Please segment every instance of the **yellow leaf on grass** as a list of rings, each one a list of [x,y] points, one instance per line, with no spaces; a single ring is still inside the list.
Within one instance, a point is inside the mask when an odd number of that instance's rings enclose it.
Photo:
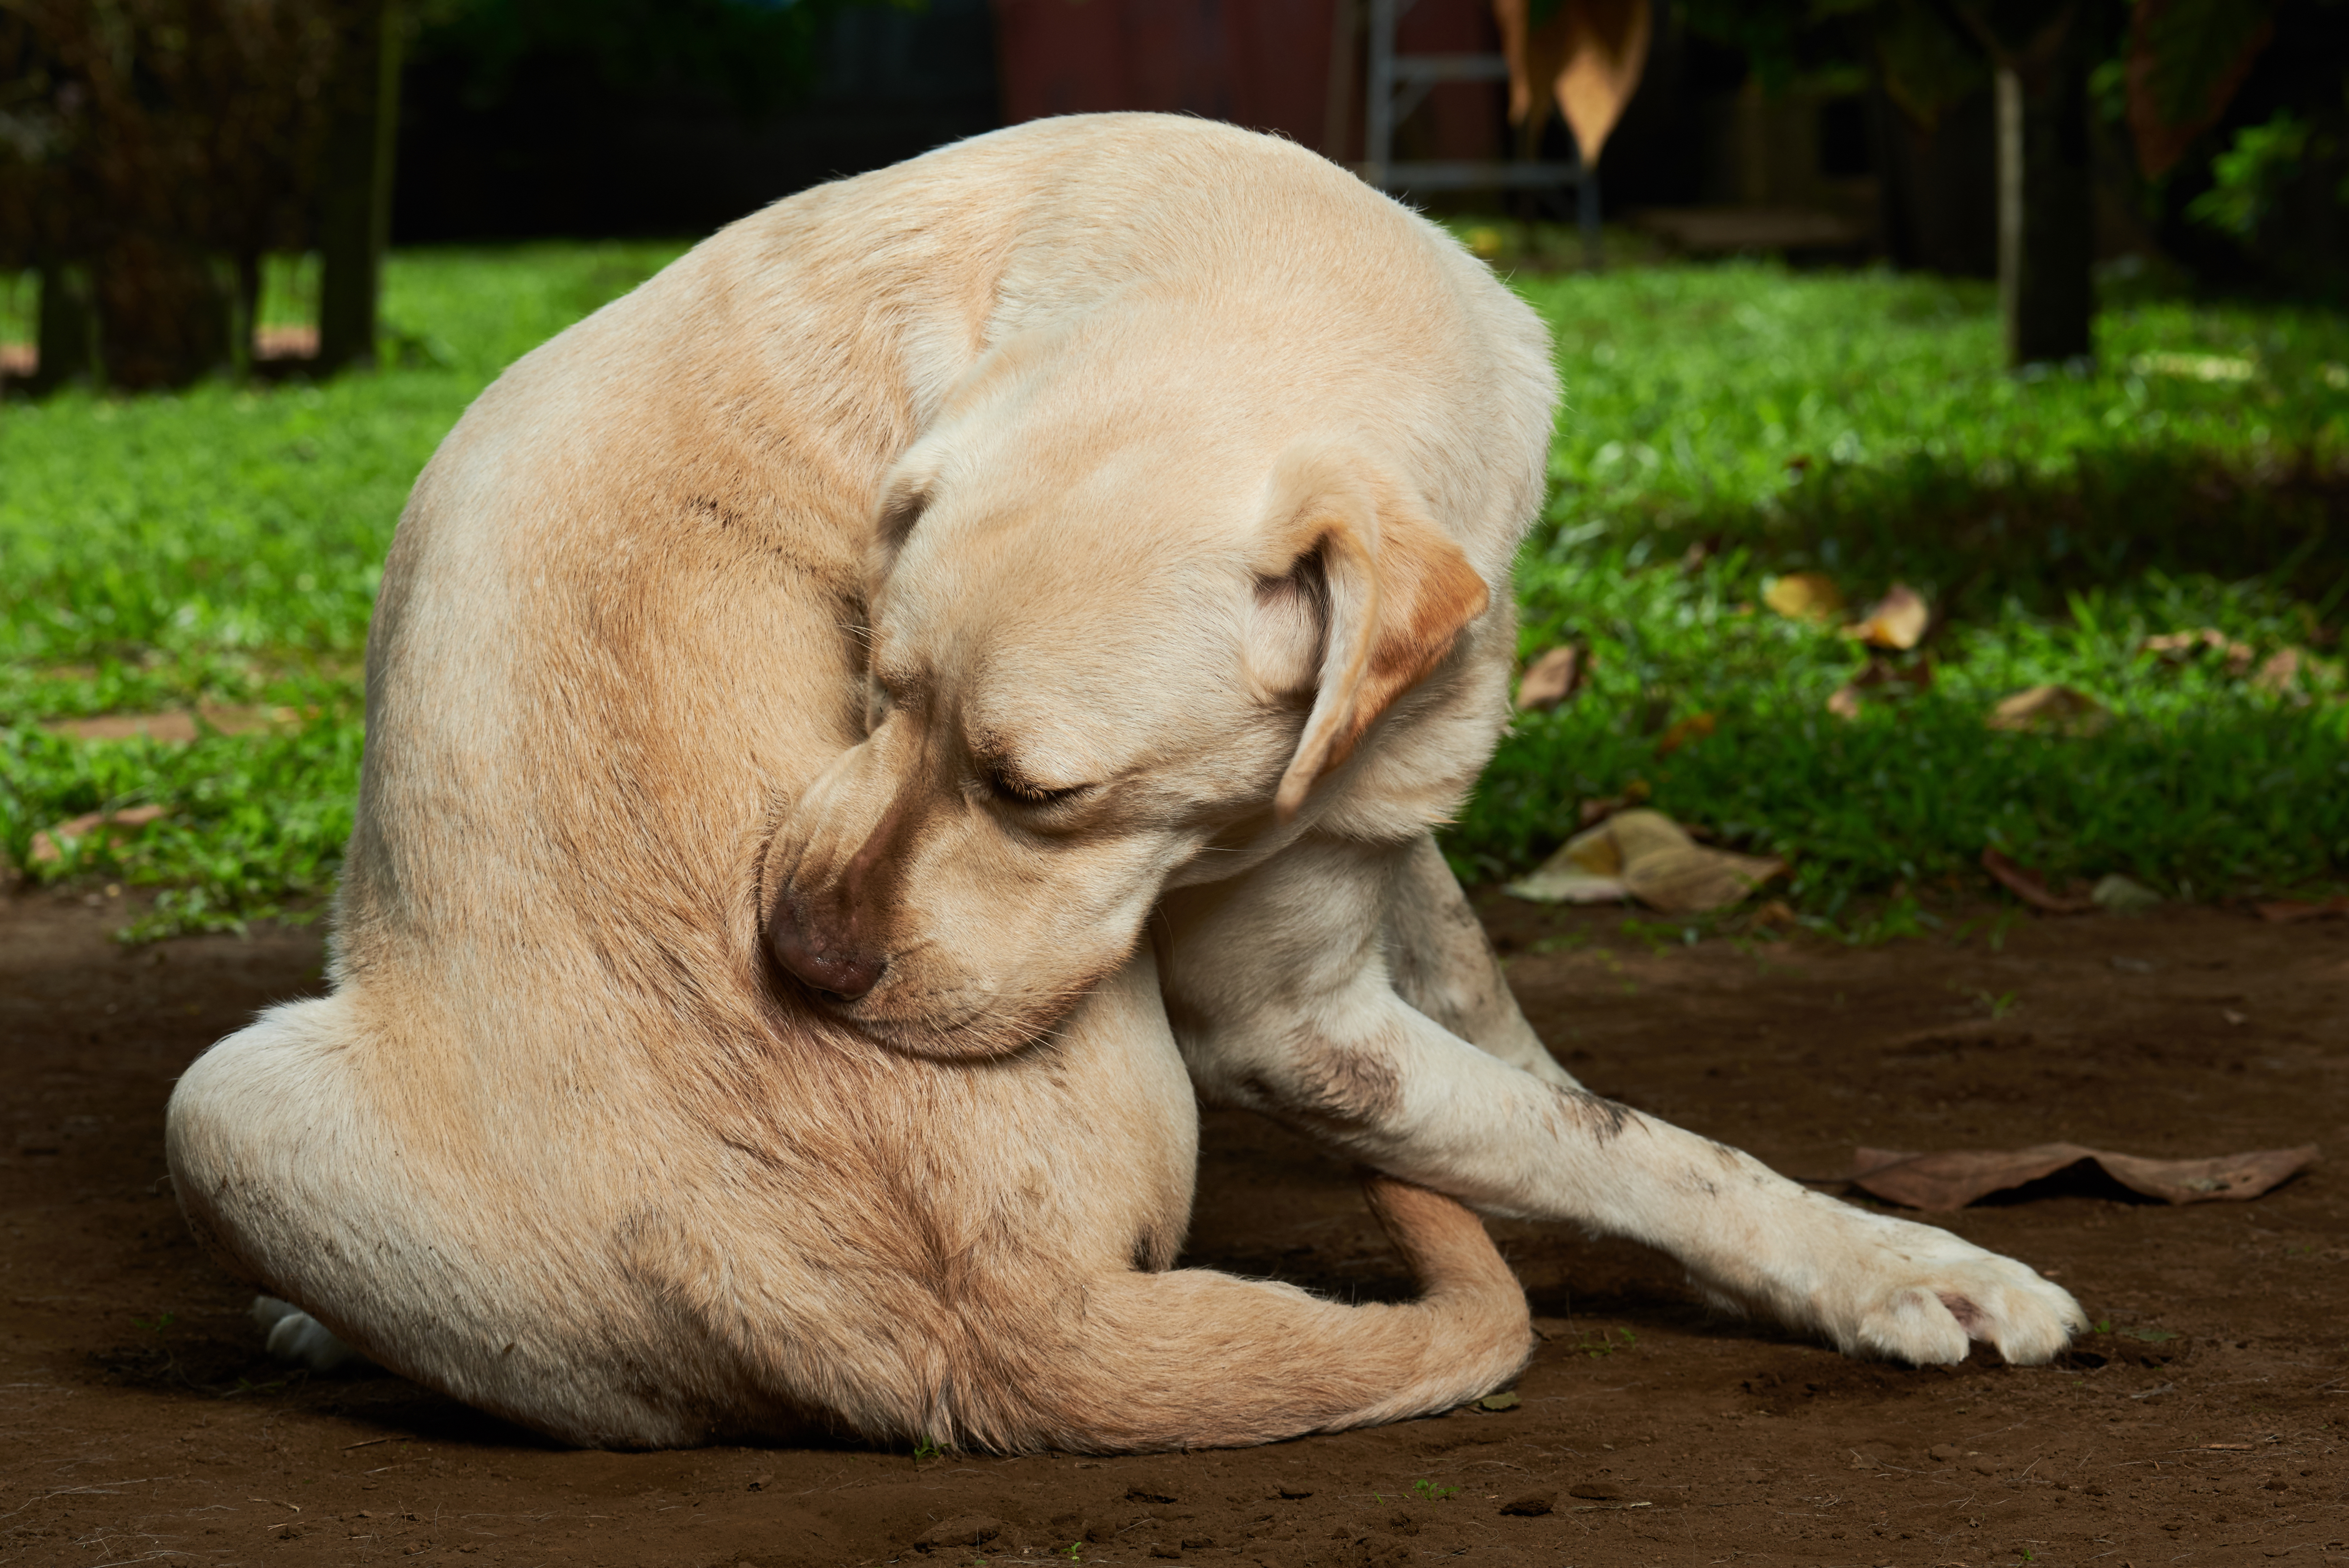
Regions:
[[[142,714],[117,714],[48,721],[42,726],[47,732],[76,739],[110,741],[142,738],[166,744],[188,744],[198,738],[205,725],[224,734],[240,734],[298,721],[304,715],[293,707],[258,707],[202,705],[194,712],[179,711]]]
[[[1740,855],[1698,845],[1682,827],[1662,813],[1650,810],[1625,810],[1572,839],[1531,875],[1505,888],[1515,896],[1545,903],[1601,903],[1630,897],[1664,913],[1702,913],[1734,903],[1785,868],[1777,859]]]
[[[2261,664],[2251,680],[2252,686],[2261,690],[2281,695],[2291,690],[2299,684],[2305,655],[2299,648],[2286,647],[2276,652]]]
[[[1929,655],[1906,665],[1898,665],[1872,655],[1867,667],[1830,696],[1826,706],[1830,713],[1847,721],[1858,719],[1866,699],[1863,694],[1875,691],[1888,697],[1913,696],[1932,687],[1935,668]]]
[[[1762,596],[1764,605],[1785,618],[1826,622],[1843,611],[1846,601],[1831,578],[1821,573],[1796,573],[1775,578],[1764,586]]]
[[[1592,659],[1580,649],[1571,645],[1550,649],[1530,663],[1521,679],[1516,704],[1520,710],[1542,711],[1555,707],[1576,694],[1587,676]]]
[[[2165,664],[2180,665],[2207,649],[2222,656],[2229,673],[2239,676],[2249,671],[2255,655],[2251,646],[2231,639],[2216,628],[2207,627],[2146,637],[2138,645],[2138,652],[2157,655]]]
[[[1666,756],[1713,735],[1717,727],[1717,719],[1712,713],[1702,712],[1682,718],[1667,727],[1658,739],[1658,756]]]
[[[1844,635],[1862,640],[1874,647],[1894,650],[1909,650],[1918,645],[1931,621],[1930,608],[1923,597],[1904,584],[1895,583],[1858,623],[1844,627]]]
[[[31,860],[36,864],[56,862],[63,858],[65,845],[97,835],[124,836],[167,814],[169,807],[150,804],[111,812],[92,812],[64,821],[34,835],[30,848]]]
[[[2087,732],[2099,728],[2110,721],[2110,711],[2095,698],[2072,687],[2056,685],[2042,685],[2024,689],[1998,702],[1987,722],[1991,727],[2003,730]]]

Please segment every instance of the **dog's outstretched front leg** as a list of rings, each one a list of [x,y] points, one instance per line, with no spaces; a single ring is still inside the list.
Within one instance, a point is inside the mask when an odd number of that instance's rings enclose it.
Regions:
[[[1383,910],[1418,849],[1308,840],[1242,878],[1169,894],[1162,982],[1185,1059],[1204,1093],[1273,1115],[1373,1166],[1493,1212],[1567,1221],[1653,1245],[1682,1261],[1713,1299],[1823,1334],[1845,1351],[1929,1364],[1963,1359],[1971,1339],[1990,1342],[2011,1362],[2042,1362],[2058,1353],[2085,1321],[2071,1295],[2027,1268],[1937,1229],[1870,1213],[1801,1188],[1749,1156],[1640,1113],[1522,1070],[1467,1044],[1402,998],[1389,968]]]
[[[1392,862],[1391,892],[1382,903],[1381,954],[1395,993],[1410,1006],[1452,1034],[1548,1083],[1571,1090],[1581,1086],[1550,1054],[1519,1010],[1491,944],[1432,834],[1423,834]]]

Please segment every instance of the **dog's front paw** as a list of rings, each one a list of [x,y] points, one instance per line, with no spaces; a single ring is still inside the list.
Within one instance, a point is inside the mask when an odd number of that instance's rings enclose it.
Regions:
[[[1992,1253],[1939,1228],[1876,1215],[1838,1204],[1847,1223],[1842,1265],[1819,1284],[1813,1298],[1815,1321],[1845,1352],[1923,1365],[1965,1360],[1972,1341],[1988,1342],[2011,1364],[2036,1365],[2055,1357],[2085,1326],[2085,1315],[2069,1293],[2013,1259]]]
[[[317,1373],[325,1373],[362,1362],[357,1353],[315,1319],[292,1304],[264,1295],[256,1297],[248,1314],[266,1336],[266,1348],[272,1358]]]

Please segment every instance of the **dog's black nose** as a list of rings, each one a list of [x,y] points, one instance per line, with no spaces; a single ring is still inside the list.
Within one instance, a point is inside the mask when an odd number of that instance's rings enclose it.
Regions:
[[[770,948],[781,967],[813,989],[832,998],[853,1002],[867,995],[878,982],[885,966],[885,958],[832,943],[812,928],[790,897],[780,902],[769,927]]]

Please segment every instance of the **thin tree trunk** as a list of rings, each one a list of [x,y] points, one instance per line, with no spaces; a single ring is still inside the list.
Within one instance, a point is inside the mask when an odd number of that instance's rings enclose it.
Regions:
[[[381,264],[388,235],[399,78],[399,19],[395,0],[379,0],[360,11],[337,72],[336,97],[324,162],[320,207],[321,277],[318,367],[322,374],[375,362]]]
[[[41,396],[74,382],[91,381],[97,377],[97,318],[86,270],[58,263],[42,264],[38,280],[36,365],[27,389]]]
[[[1994,56],[1999,194],[1999,278],[2006,356],[2009,366],[2085,358],[2093,354],[2093,181],[2085,55],[2074,8],[2069,7],[2026,46],[2013,48],[1982,32]]]

